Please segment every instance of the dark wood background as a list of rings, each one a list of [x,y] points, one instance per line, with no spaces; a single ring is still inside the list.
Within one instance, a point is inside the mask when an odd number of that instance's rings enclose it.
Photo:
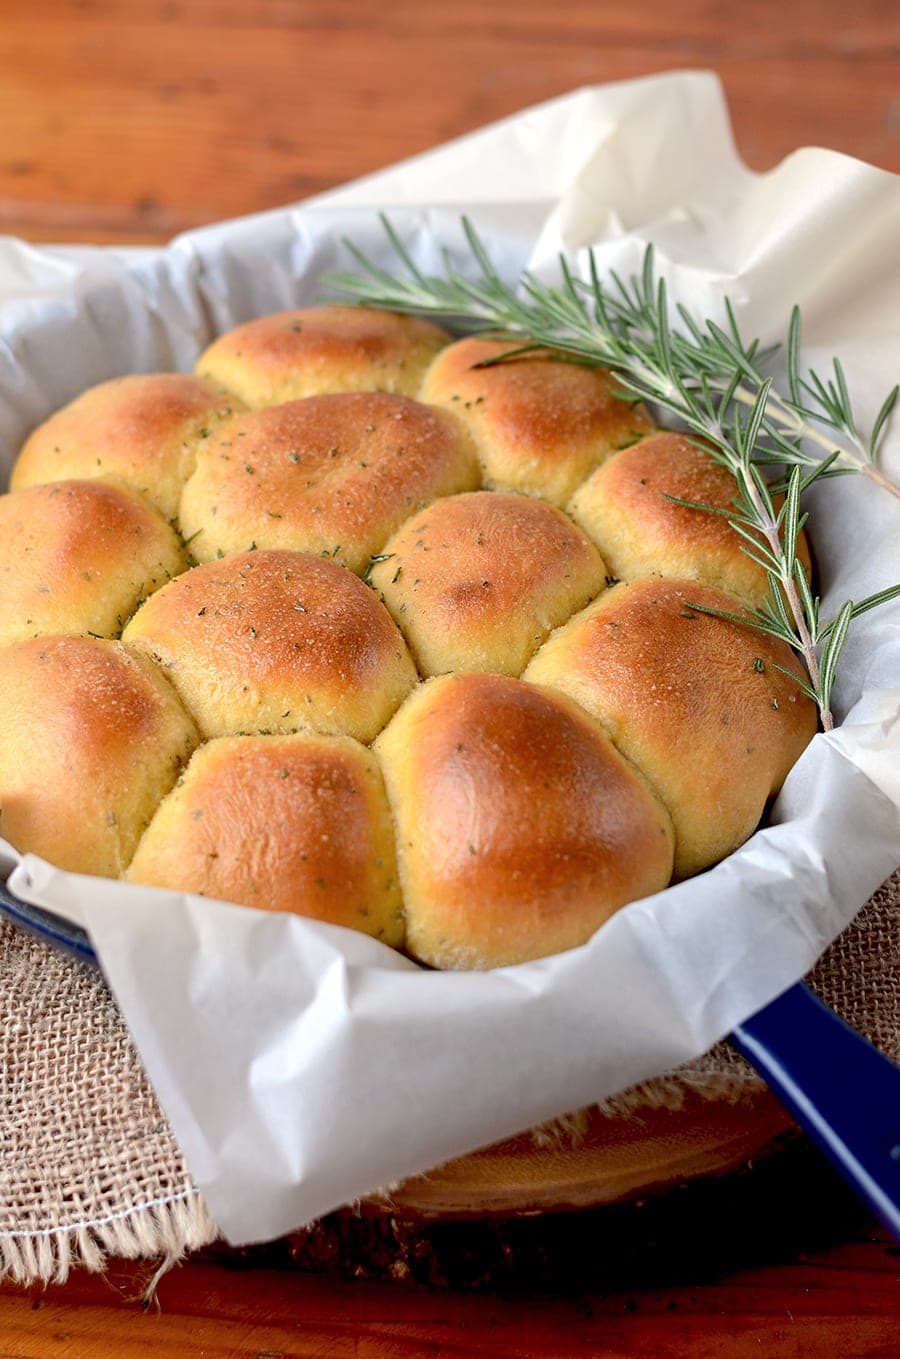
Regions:
[[[739,147],[751,167],[764,171],[800,144],[826,145],[900,172],[900,2],[893,0],[753,0],[737,6],[718,0],[492,0],[392,0],[0,0],[0,230],[36,241],[153,242],[197,224],[294,201],[579,86],[685,67],[716,69],[727,90]],[[897,1256],[877,1227],[850,1215],[801,1257],[786,1246],[777,1216],[760,1266],[678,1288],[641,1287],[622,1293],[528,1299],[412,1291],[262,1268],[234,1275],[213,1261],[194,1262],[162,1280],[158,1312],[148,1316],[123,1302],[137,1287],[140,1272],[115,1266],[108,1280],[81,1276],[41,1297],[7,1286],[0,1290],[0,1357],[207,1355],[249,1356],[553,1355],[886,1356],[900,1352]]]

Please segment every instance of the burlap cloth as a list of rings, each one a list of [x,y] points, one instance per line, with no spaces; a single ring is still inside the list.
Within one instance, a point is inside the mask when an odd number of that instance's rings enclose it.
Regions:
[[[107,1256],[159,1258],[165,1264],[215,1239],[217,1230],[190,1175],[113,1000],[98,970],[53,950],[3,920],[0,933],[0,1271],[23,1283],[64,1279],[72,1264],[101,1269]],[[820,996],[893,1059],[900,1062],[900,871],[887,882],[818,964],[810,980]],[[712,1098],[738,1099],[759,1087],[759,1079],[726,1043],[718,1046],[699,1061],[605,1103],[604,1111],[615,1117],[647,1104],[676,1105],[687,1086]]]

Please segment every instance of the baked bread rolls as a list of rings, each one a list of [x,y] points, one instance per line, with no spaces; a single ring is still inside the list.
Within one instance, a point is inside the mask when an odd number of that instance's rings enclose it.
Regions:
[[[389,536],[410,514],[436,498],[472,488],[479,482],[477,457],[465,429],[451,416],[400,396],[377,393],[352,393],[314,397],[238,416],[226,422],[205,443],[181,499],[180,525],[200,562],[256,547],[324,553],[361,574]]]
[[[416,396],[426,367],[450,337],[436,325],[422,319],[342,306],[291,310],[251,320],[219,337],[201,354],[196,366],[197,374],[231,391],[250,407],[273,405],[312,395],[340,392],[381,391]]]
[[[487,486],[539,495],[563,508],[580,482],[611,453],[652,432],[654,426],[644,407],[615,395],[615,385],[606,370],[577,364],[544,351],[526,353],[488,367],[477,366],[517,347],[513,341],[469,337],[442,350],[427,372],[419,399],[454,410],[473,433]]]
[[[689,438],[655,430],[646,410],[618,397],[609,374],[538,351],[483,369],[477,364],[510,348],[505,340],[449,338],[431,324],[342,307],[264,317],[215,340],[198,362],[198,376],[150,375],[102,384],[47,420],[24,446],[11,493],[0,502],[0,709],[0,833],[62,866],[300,915],[366,931],[433,967],[496,968],[583,944],[620,907],[717,861],[748,837],[816,727],[791,654],[750,628],[691,610],[691,602],[734,613],[759,598],[759,573],[721,517],[671,504],[665,494],[728,508],[733,483]]]
[[[103,480],[65,480],[0,495],[0,645],[45,633],[85,632],[104,637],[117,637],[139,601],[186,568],[185,553],[177,534],[150,504],[122,485]]]
[[[370,579],[408,641],[421,673],[428,676],[455,670],[477,670],[518,675],[547,634],[595,596],[604,587],[606,568],[594,545],[564,514],[543,500],[525,496],[481,491],[445,498],[409,519],[388,542],[370,572]]]
[[[395,947],[403,943],[404,921],[396,867],[392,824],[379,767],[370,751],[346,737],[293,736],[220,738],[207,742],[194,756],[175,788],[163,801],[141,841],[126,876],[130,880],[300,915],[364,931]]]
[[[348,570],[327,559],[292,552],[263,551],[242,554],[200,566],[173,581],[150,598],[125,627],[123,644],[161,666],[205,737],[310,730],[372,740],[416,682],[416,671],[399,631],[373,593]]]
[[[675,873],[682,878],[721,859],[749,835],[815,731],[815,709],[788,671],[800,676],[799,667],[788,648],[774,639],[740,624],[691,610],[689,602],[721,610],[733,609],[732,597],[694,582],[649,579],[616,585],[560,630],[545,645],[525,671],[525,679],[563,691],[601,722],[618,748],[645,775],[672,817],[676,836]]]
[[[741,549],[742,538],[731,528],[727,518],[735,512],[736,482],[728,470],[714,461],[692,436],[663,430],[609,457],[577,490],[568,507],[571,515],[603,553],[610,575],[624,581],[654,574],[701,581],[734,595],[751,607],[760,607],[768,592],[768,578],[764,569]],[[723,513],[714,513],[674,503],[671,497],[713,507]],[[810,560],[804,534],[798,539],[798,555],[809,570]]]
[[[581,945],[622,904],[666,887],[672,873],[673,833],[668,815],[641,779],[585,713],[563,695],[499,675],[459,674],[435,679],[418,688],[376,742],[396,820],[399,864],[404,893],[408,950],[418,959],[438,968],[497,967]]]
[[[39,854],[64,869],[116,878],[128,867],[139,838],[164,795],[169,791],[199,740],[198,731],[156,666],[128,652],[120,643],[78,636],[52,636],[29,640],[0,649],[0,834],[19,848]]]
[[[197,451],[216,425],[240,405],[213,383],[186,375],[166,373],[120,377],[90,388],[39,426],[24,444],[11,474],[11,490],[67,478],[115,476],[151,501],[168,520],[176,516],[183,486],[194,465]]]

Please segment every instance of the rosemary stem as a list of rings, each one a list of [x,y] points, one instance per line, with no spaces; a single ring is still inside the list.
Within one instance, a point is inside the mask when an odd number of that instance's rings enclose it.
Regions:
[[[823,730],[828,731],[834,728],[833,715],[822,694],[819,664],[814,643],[796,585],[789,571],[785,570],[779,573],[779,580],[789,609],[795,624],[797,640],[802,658],[808,672],[812,688],[818,696],[818,703]],[[783,547],[777,523],[771,517],[756,486],[749,480],[747,491],[758,514],[760,531],[776,557],[782,557]]]
[[[820,672],[814,645],[807,624],[795,583],[792,579],[782,580],[782,584],[789,607],[797,628],[797,635],[801,645],[804,662],[809,673],[812,686],[819,698],[820,715],[823,731],[831,731],[834,726],[833,716],[829,706],[825,704],[821,695]]]
[[[895,498],[900,499],[900,488],[881,473],[870,463],[865,463],[859,470],[876,484],[894,496]]]
[[[900,488],[881,473],[870,463],[866,463],[858,469],[866,476],[878,485],[898,499],[900,499]]]
[[[822,691],[820,669],[814,641],[798,591],[790,569],[791,564],[787,563],[777,575],[796,629],[796,648],[801,656],[809,676],[811,686],[816,695],[823,730],[828,731],[834,728],[833,715]],[[724,432],[716,419],[705,420],[707,434],[718,446],[729,460],[733,474],[738,478],[752,504],[758,520],[758,530],[767,543],[776,559],[783,561],[784,549],[778,523],[773,519],[759,490],[751,477],[739,477],[740,469]]]
[[[829,453],[838,452],[838,461],[848,461],[858,472],[872,480],[895,497],[900,499],[900,488],[877,469],[864,455],[838,439],[822,433],[808,422],[800,419],[783,401],[774,388],[770,393],[770,413],[785,432],[796,435],[815,443]],[[755,404],[756,395],[744,386],[740,386],[733,393],[733,399],[750,408]]]

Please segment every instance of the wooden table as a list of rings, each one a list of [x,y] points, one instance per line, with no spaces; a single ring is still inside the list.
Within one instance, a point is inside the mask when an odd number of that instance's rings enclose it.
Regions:
[[[153,242],[188,227],[302,198],[572,88],[680,67],[714,67],[725,82],[739,147],[752,168],[766,169],[799,144],[821,143],[900,172],[900,14],[895,0],[759,0],[741,7],[691,0],[674,7],[662,0],[574,0],[551,6],[540,0],[458,0],[452,4],[408,0],[181,0],[0,0],[0,229],[35,241]],[[0,1357],[188,1355],[253,1356],[557,1355],[884,1356],[900,1353],[897,1252],[873,1224],[844,1209],[830,1217],[825,1203],[804,1252],[777,1212],[757,1264],[715,1281],[708,1268],[687,1284],[530,1298],[428,1291],[291,1272],[270,1263],[240,1272],[205,1257],[166,1276],[149,1315],[123,1302],[139,1291],[148,1270],[116,1265],[106,1279],[82,1275],[41,1295],[0,1288]],[[722,1227],[739,1236],[743,1223]]]
[[[183,1359],[197,1355],[233,1359],[415,1359],[431,1356],[578,1359],[654,1359],[658,1356],[781,1359],[888,1359],[898,1353],[897,1259],[865,1242],[852,1242],[780,1267],[741,1271],[719,1285],[558,1296],[460,1295],[306,1275],[295,1276],[263,1267],[239,1274],[216,1265],[192,1264],[174,1272],[159,1285],[158,1307],[139,1310],[134,1270],[111,1268],[108,1279],[81,1275],[63,1288],[30,1295],[3,1290],[0,1317],[0,1356],[21,1359],[117,1359],[153,1354],[154,1359]]]
[[[341,1359],[416,1359],[423,1355],[503,1356],[507,1359],[680,1356],[781,1359],[886,1359],[900,1352],[898,1301],[900,1250],[867,1217],[835,1173],[806,1143],[796,1139],[744,1171],[626,1204],[587,1211],[490,1223],[387,1221],[371,1208],[327,1219],[313,1234],[235,1253],[217,1245],[163,1275],[150,1306],[140,1305],[157,1262],[111,1262],[106,1276],[75,1274],[64,1287],[21,1289],[0,1286],[0,1359],[135,1359],[153,1352],[163,1359],[199,1354],[244,1359]],[[337,1272],[336,1235],[344,1272]]]
[[[895,0],[761,0],[736,8],[705,0],[681,0],[676,9],[662,0],[571,0],[549,5],[540,0],[392,0],[107,0],[0,0],[0,228],[35,240],[160,241],[183,228],[300,199],[573,88],[681,67],[716,69],[725,83],[740,149],[753,169],[767,168],[800,144],[823,144],[900,171],[900,19]]]

